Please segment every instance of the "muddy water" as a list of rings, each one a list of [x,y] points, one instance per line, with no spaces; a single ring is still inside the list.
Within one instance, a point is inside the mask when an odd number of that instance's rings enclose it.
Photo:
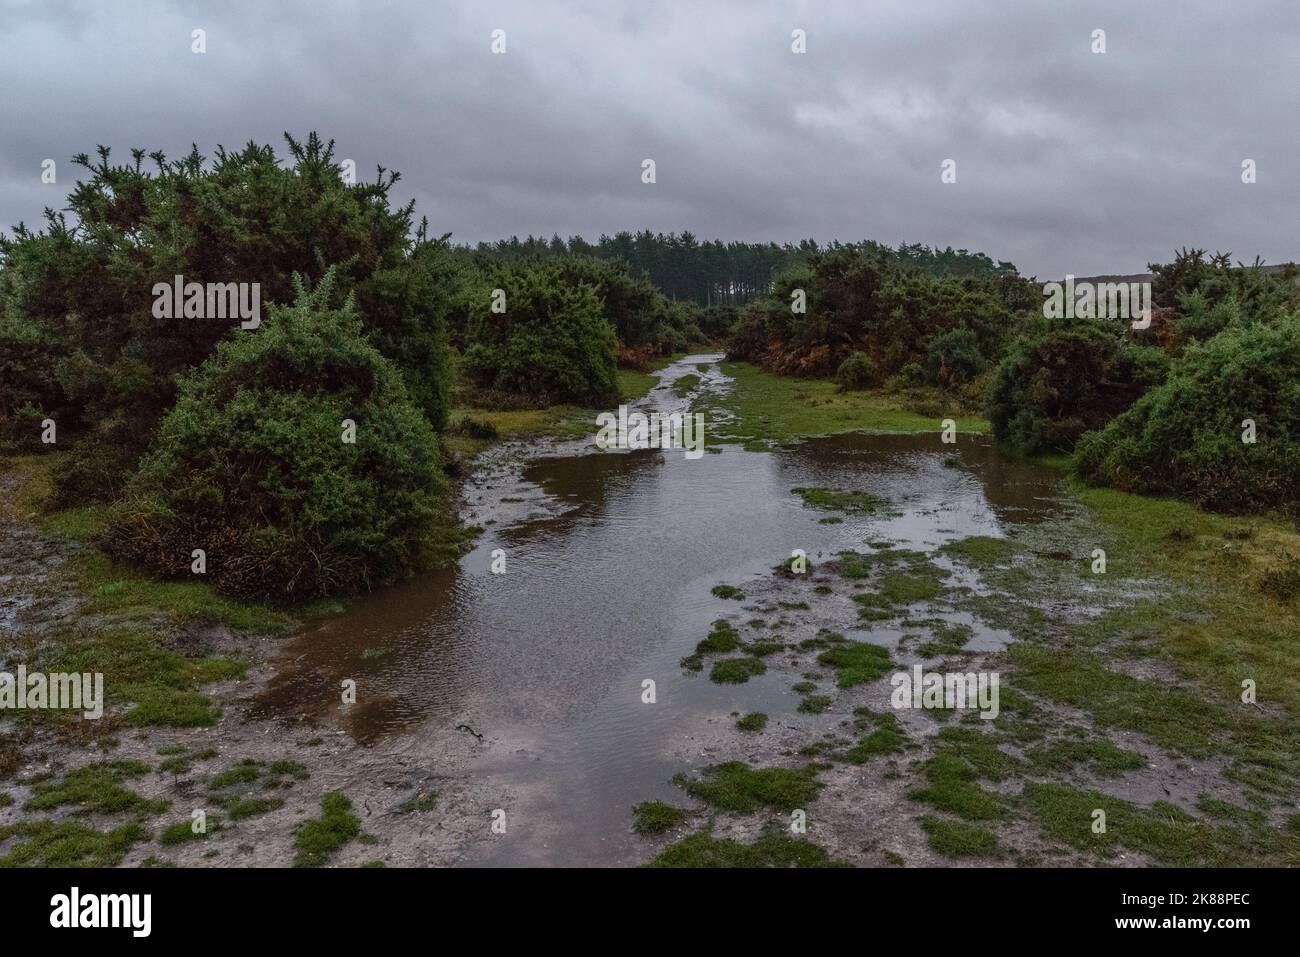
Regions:
[[[790,715],[798,703],[785,678],[772,672],[741,686],[721,686],[678,666],[718,616],[743,614],[739,603],[713,597],[711,587],[765,573],[800,547],[812,562],[880,539],[927,551],[968,534],[1001,534],[1008,523],[1040,520],[1053,510],[1053,474],[1000,458],[986,441],[968,437],[944,446],[937,435],[852,435],[811,440],[763,453],[727,446],[691,461],[680,451],[598,452],[587,442],[555,447],[541,459],[507,446],[493,450],[466,493],[467,520],[487,526],[477,546],[457,567],[372,596],[295,637],[259,707],[265,713],[331,718],[363,742],[465,724],[484,735],[483,758],[476,770],[516,797],[507,811],[510,839],[493,843],[484,864],[634,864],[642,855],[629,829],[632,804],[650,798],[681,799],[669,779],[684,766],[669,753],[708,716],[754,711]],[[828,524],[789,490],[799,485],[868,490],[892,503],[885,513]],[[671,389],[671,382],[717,356],[691,356],[669,368],[641,407],[670,411],[691,405]],[[359,702],[345,710],[335,707],[343,678],[357,680]],[[727,389],[731,382],[712,364],[700,389]],[[891,643],[898,634],[881,629],[851,637]],[[656,682],[657,703],[641,703],[646,678]],[[505,574],[490,571],[496,549],[505,551]]]

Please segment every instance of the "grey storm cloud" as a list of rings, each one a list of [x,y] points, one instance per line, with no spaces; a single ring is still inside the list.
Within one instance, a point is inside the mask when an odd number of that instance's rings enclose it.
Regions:
[[[1097,2],[886,0],[868,2],[341,2],[0,2],[0,226],[39,222],[44,207],[60,208],[77,174],[69,158],[105,143],[123,158],[133,146],[175,154],[256,140],[283,146],[281,133],[317,130],[364,173],[381,164],[401,171],[400,199],[413,198],[434,229],[465,243],[524,234],[597,236],[622,230],[690,231],[707,239],[919,242],[979,250],[1042,277],[1140,271],[1186,244],[1279,262],[1300,257],[1300,137],[1295,108],[1300,79],[1300,6],[1293,0]],[[40,183],[44,158],[58,162],[56,185]],[[957,162],[957,183],[940,183],[941,162]],[[1241,163],[1256,160],[1258,183],[1241,183]],[[644,158],[656,160],[657,183],[640,182]],[[1092,30],[1106,30],[1106,54],[1091,53]],[[194,29],[206,30],[207,53],[190,52]],[[507,53],[492,54],[491,33],[505,30]],[[790,51],[794,29],[806,31],[807,53]]]

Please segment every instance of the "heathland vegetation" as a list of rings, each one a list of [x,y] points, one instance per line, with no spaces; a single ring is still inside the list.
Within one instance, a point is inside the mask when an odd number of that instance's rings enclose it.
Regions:
[[[1037,821],[1053,860],[1134,851],[1157,863],[1295,863],[1300,822],[1290,805],[1299,768],[1300,660],[1291,615],[1300,592],[1300,305],[1293,268],[1272,271],[1187,249],[1154,268],[1151,322],[1138,330],[1122,319],[1048,318],[1040,285],[984,255],[916,246],[721,243],[647,233],[458,246],[390,199],[397,173],[354,184],[341,176],[330,145],[313,135],[279,155],[268,145],[175,160],[135,150],[125,165],[79,157],[87,177],[39,232],[17,227],[0,249],[0,521],[83,543],[36,553],[25,576],[56,596],[43,631],[15,644],[31,668],[110,673],[111,728],[195,729],[221,725],[221,705],[204,689],[246,677],[248,646],[226,634],[280,634],[319,597],[375,588],[457,555],[465,542],[451,503],[464,457],[511,433],[589,436],[597,409],[646,394],[666,357],[694,349],[728,352],[722,390],[711,361],[674,381],[676,395],[728,414],[709,417],[710,440],[761,447],[828,432],[862,431],[991,433],[1005,449],[1073,468],[1070,511],[1007,536],[956,539],[930,555],[876,539],[797,574],[784,554],[771,575],[712,586],[720,616],[681,666],[724,689],[789,678],[800,702],[787,715],[735,712],[746,755],[674,779],[696,811],[653,800],[636,805],[632,829],[663,845],[655,864],[828,865],[859,839],[828,851],[770,825],[743,842],[711,821],[803,809],[834,783],[836,765],[885,767],[873,784],[917,805],[922,838],[941,856],[1041,861],[1015,846],[1018,822]],[[27,820],[0,828],[1,864],[115,863],[148,835],[136,819],[163,813],[162,791],[135,794],[150,765],[116,759],[30,779],[25,811],[69,807],[132,815],[132,822],[102,833],[79,822]],[[1015,679],[1002,692],[1003,723],[953,721],[928,737],[853,697],[912,657],[972,661],[970,620],[1005,630],[1015,640],[995,664]],[[160,776],[203,768],[216,831],[285,808],[285,789],[310,776],[303,765],[260,750],[235,764],[192,739],[158,748]],[[347,795],[328,791],[293,825],[297,863],[315,866],[368,839]],[[1103,778],[1189,767],[1220,782],[1190,801],[1134,803],[1078,783],[1082,767]],[[171,290],[181,284],[258,284],[259,323],[208,314],[206,297],[163,318],[155,310],[155,283]],[[871,490],[799,486],[788,491],[828,526],[897,507]],[[865,630],[888,621],[907,631],[894,651],[810,623],[835,594]],[[793,750],[760,745],[790,732],[791,719],[836,718],[840,730]],[[0,740],[0,779],[28,761],[31,712]],[[441,799],[420,783],[390,819],[430,813]],[[169,848],[207,844],[182,815],[159,838]],[[1267,707],[1240,710],[1243,677],[1260,688]],[[1086,824],[1098,807],[1115,825],[1100,842]],[[961,585],[952,563],[980,579],[979,592]],[[1111,572],[1082,571],[1108,552]],[[57,594],[80,599],[65,616]]]
[[[489,428],[449,417],[452,402],[514,412],[554,404],[609,404],[620,395],[620,368],[645,371],[659,356],[705,342],[693,306],[676,304],[621,262],[581,254],[543,260],[454,247],[389,198],[399,174],[380,168],[373,182],[345,182],[330,145],[313,134],[302,142],[286,135],[288,157],[261,145],[174,160],[135,149],[126,164],[113,163],[108,148],[76,159],[87,174],[68,197],[68,213],[48,212],[44,229],[17,228],[0,242],[0,443],[6,453],[59,452],[50,504],[59,510],[94,508],[98,542],[113,555],[164,577],[189,578],[200,560],[210,583],[235,596],[282,599],[365,590],[453,553],[456,539],[444,472],[455,465],[437,436]],[[214,286],[266,306],[256,325],[212,308]],[[170,290],[175,281],[187,292],[182,315],[156,309],[157,283]]]
[[[210,582],[232,595],[284,599],[370,589],[456,552],[445,473],[456,469],[457,442],[487,439],[505,418],[559,405],[608,407],[661,357],[698,347],[724,346],[743,386],[732,399],[761,413],[768,438],[865,427],[906,428],[948,417],[1024,453],[1078,454],[1078,473],[1090,483],[1181,497],[1213,509],[1295,508],[1300,501],[1300,328],[1294,269],[1267,271],[1189,249],[1154,269],[1152,322],[1140,331],[1119,320],[1044,318],[1042,289],[1008,264],[962,250],[859,244],[726,244],[648,233],[457,246],[390,198],[399,174],[380,168],[373,181],[347,182],[329,144],[313,134],[301,142],[286,135],[287,157],[262,144],[175,159],[134,149],[127,163],[113,163],[108,148],[77,159],[86,176],[39,231],[20,226],[0,242],[0,442],[8,453],[60,451],[50,503],[58,509],[94,507],[99,543],[113,555],[164,577],[188,577],[202,550]],[[266,315],[259,328],[208,313],[201,295],[176,318],[158,318],[155,284],[211,288],[255,284]],[[751,440],[740,414],[729,423],[732,439]],[[478,418],[452,412],[454,406],[487,411]]]
[[[1046,318],[1042,288],[998,265],[936,274],[880,246],[869,244],[815,253],[774,281],[772,293],[743,307],[728,341],[728,355],[778,373],[823,382],[835,378],[842,393],[870,390],[901,399],[905,408],[930,416],[983,412],[1001,445],[1025,454],[1078,454],[1078,473],[1091,483],[1140,492],[1177,496],[1213,509],[1240,513],[1255,508],[1296,509],[1300,502],[1300,297],[1295,266],[1277,270],[1232,264],[1229,256],[1182,249],[1169,264],[1154,265],[1149,323],[1137,329],[1125,318]]]

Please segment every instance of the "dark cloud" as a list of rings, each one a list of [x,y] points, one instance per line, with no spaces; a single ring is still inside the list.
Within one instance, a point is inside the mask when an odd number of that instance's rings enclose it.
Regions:
[[[320,130],[364,171],[380,163],[403,171],[401,187],[437,229],[466,242],[530,233],[596,236],[622,229],[690,230],[707,238],[917,241],[982,250],[1042,276],[1136,271],[1185,243],[1278,261],[1299,257],[1300,137],[1294,111],[1300,80],[1300,7],[1292,0],[1046,3],[1041,0],[875,0],[869,3],[394,2],[49,3],[6,1],[0,7],[0,222],[37,221],[44,205],[60,206],[76,173],[67,159],[100,143],[180,152],[254,140],[279,143],[281,131]],[[40,184],[41,159],[58,160],[58,185]],[[657,162],[658,183],[640,183],[640,163],[648,156]],[[1241,185],[1240,163],[1255,158],[1260,182]],[[207,54],[190,53],[191,29],[207,30]],[[958,183],[940,184],[940,163],[957,160]],[[490,53],[491,31],[506,30],[507,54]],[[794,28],[807,31],[808,53],[789,51]],[[1107,54],[1089,52],[1094,28],[1106,30]]]

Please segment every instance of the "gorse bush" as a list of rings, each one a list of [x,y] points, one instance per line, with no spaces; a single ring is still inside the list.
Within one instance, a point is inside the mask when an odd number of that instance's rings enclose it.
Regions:
[[[1077,468],[1088,481],[1145,493],[1177,495],[1211,509],[1235,512],[1255,508],[1300,505],[1300,319],[1293,315],[1272,323],[1233,325],[1205,343],[1190,345],[1172,367],[1168,379],[1103,429],[1083,437],[1077,449]],[[1255,423],[1254,442],[1243,441],[1247,418]]]
[[[601,313],[608,320],[621,344],[635,348],[647,348],[662,355],[704,340],[694,320],[694,309],[671,302],[644,277],[634,277],[623,264],[582,256],[555,259],[552,264],[554,279],[561,284],[590,286],[601,302]]]
[[[313,134],[303,143],[286,135],[290,162],[283,165],[271,147],[251,144],[233,153],[220,148],[211,160],[195,151],[177,160],[135,149],[126,164],[114,164],[102,146],[95,161],[82,154],[74,160],[89,174],[68,196],[69,220],[50,212],[44,231],[31,231],[19,224],[11,238],[0,238],[0,433],[13,433],[17,411],[30,406],[58,419],[60,448],[80,440],[59,483],[60,501],[110,496],[119,490],[176,395],[176,377],[203,361],[238,329],[238,319],[155,319],[152,288],[181,274],[188,283],[259,283],[262,304],[290,301],[294,274],[316,280],[335,265],[339,288],[353,292],[364,333],[397,366],[415,400],[436,430],[445,423],[449,388],[443,327],[454,268],[444,240],[430,240],[413,222],[413,206],[391,207],[388,193],[399,176],[381,169],[377,181],[348,184],[341,178],[331,145]]]
[[[979,338],[969,329],[960,327],[937,334],[930,342],[927,352],[927,370],[930,381],[946,388],[952,388],[971,381],[985,369],[987,363],[980,350]]]
[[[470,343],[463,356],[463,368],[477,386],[484,389],[525,395],[542,402],[566,402],[595,405],[611,402],[617,398],[617,350],[615,333],[602,314],[602,301],[589,284],[566,282],[567,268],[561,264],[548,264],[499,268],[494,282],[505,294],[505,312],[493,313],[488,302],[480,304],[472,321]]]
[[[563,250],[541,254],[534,243],[516,246],[504,242],[490,246],[482,243],[476,252],[463,247],[449,248],[448,267],[440,276],[450,303],[448,329],[451,340],[462,351],[472,345],[482,327],[476,320],[494,288],[500,288],[496,275],[541,267],[563,284],[590,286],[601,303],[601,313],[613,329],[620,347],[620,355],[634,366],[643,365],[656,355],[668,354],[707,341],[696,320],[707,318],[714,325],[727,320],[729,313],[716,309],[705,312],[689,302],[672,302],[644,276],[632,272],[625,263]]]
[[[836,379],[842,390],[861,390],[869,388],[875,383],[875,371],[869,356],[862,352],[856,351],[841,363],[836,373]]]
[[[985,410],[998,441],[1029,453],[1070,450],[1081,434],[1102,426],[1133,403],[1148,387],[1162,379],[1167,363],[1164,353],[1153,347],[1136,345],[1124,338],[1124,332],[1089,320],[1038,320],[1024,336],[1012,343],[991,379]]]
[[[943,376],[947,385],[970,378],[999,353],[1014,318],[1025,314],[1037,304],[1035,286],[1015,275],[1013,268],[961,250],[946,257],[918,259],[870,242],[811,253],[804,263],[777,277],[771,297],[746,309],[735,326],[728,347],[729,357],[758,363],[778,373],[829,377],[854,350],[868,354],[880,378],[890,377],[910,362],[929,362],[931,343],[940,336],[940,351],[934,355],[935,377]],[[791,305],[800,289],[806,296],[806,312],[792,312]]]
[[[206,551],[206,576],[221,590],[241,596],[288,598],[364,590],[403,576],[424,565],[443,486],[433,429],[409,396],[399,371],[367,340],[350,300],[340,307],[330,306],[334,278],[330,273],[313,292],[301,286],[293,306],[273,308],[259,329],[221,343],[213,357],[182,379],[179,398],[112,515],[103,543],[110,551],[165,577],[190,577],[194,548]],[[355,443],[344,442],[345,419],[355,422]]]

